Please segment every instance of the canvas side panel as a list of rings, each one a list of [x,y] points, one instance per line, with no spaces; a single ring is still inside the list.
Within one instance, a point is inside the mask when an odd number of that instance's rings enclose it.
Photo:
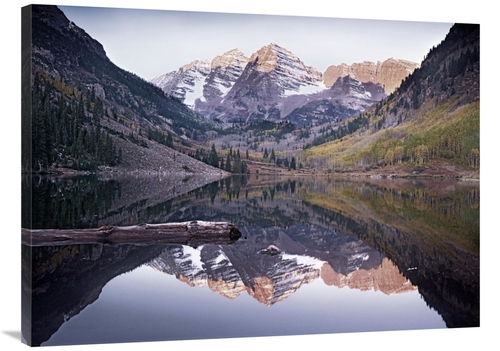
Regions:
[[[32,5],[21,8],[21,42],[21,57],[22,61],[21,76],[22,83],[21,119],[21,149],[22,189],[21,197],[22,209],[22,226],[26,228],[32,228],[32,193],[31,180],[30,176],[32,167],[32,73]],[[32,346],[32,258],[31,247],[26,245],[22,245],[21,256],[22,279],[21,280],[21,305],[22,323],[21,321],[22,342]]]
[[[22,123],[22,147],[21,151],[22,163],[22,172],[31,173],[32,165],[32,82],[32,39],[31,5],[22,8],[22,71],[22,98],[21,115]]]

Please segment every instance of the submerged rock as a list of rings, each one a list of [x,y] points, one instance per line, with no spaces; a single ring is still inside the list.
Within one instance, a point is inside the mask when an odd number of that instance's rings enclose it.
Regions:
[[[267,254],[273,256],[278,254],[281,253],[281,250],[277,247],[274,245],[270,245],[265,249],[263,249],[258,252],[261,254]]]

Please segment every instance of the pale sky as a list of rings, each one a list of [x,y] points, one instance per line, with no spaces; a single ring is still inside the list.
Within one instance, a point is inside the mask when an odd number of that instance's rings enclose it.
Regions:
[[[344,63],[350,64],[367,60],[372,62],[383,61],[391,57],[409,60],[420,63],[431,47],[440,43],[445,37],[453,23],[382,20],[347,19],[327,17],[307,17],[275,15],[261,15],[184,11],[121,9],[116,8],[59,6],[66,16],[102,44],[109,58],[118,66],[148,80],[158,75],[177,70],[183,65],[195,60],[211,60],[227,51],[238,47],[247,57],[267,44],[275,43],[291,51],[308,66],[312,66],[323,73],[329,65]]]

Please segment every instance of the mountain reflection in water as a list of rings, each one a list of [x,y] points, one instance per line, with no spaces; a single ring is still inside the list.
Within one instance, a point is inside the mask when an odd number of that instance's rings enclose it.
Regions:
[[[287,298],[304,284],[308,284],[319,278],[328,286],[347,287],[364,291],[369,290],[381,291],[388,295],[412,291],[416,289],[398,270],[387,258],[381,258],[377,251],[369,250],[364,250],[360,253],[350,254],[338,259],[344,261],[342,265],[349,266],[348,272],[338,272],[328,262],[309,256],[290,254],[282,254],[275,256],[247,257],[243,261],[231,247],[217,247],[205,246],[198,250],[184,246],[168,248],[157,258],[150,262],[149,266],[159,271],[176,276],[176,278],[192,287],[202,287],[207,286],[213,291],[227,298],[234,299],[244,291],[261,303],[270,306]],[[287,250],[286,244],[281,246]]]
[[[293,301],[285,304],[302,286],[320,283],[325,287],[347,288],[357,291],[373,291],[392,296],[417,291],[428,306],[437,311],[447,327],[479,327],[479,184],[455,181],[391,180],[345,180],[322,178],[275,178],[235,177],[213,182],[180,195],[169,185],[156,178],[99,179],[94,176],[75,179],[26,179],[22,191],[33,192],[33,228],[53,227],[57,222],[62,227],[79,227],[186,221],[192,219],[235,222],[244,236],[232,245],[206,245],[195,248],[181,245],[145,246],[103,244],[44,247],[23,247],[23,264],[25,269],[31,266],[33,275],[23,275],[23,313],[27,323],[22,327],[25,339],[34,345],[56,344],[65,324],[73,318],[84,318],[86,307],[97,302],[109,281],[142,266],[173,277],[191,287],[203,287],[230,302],[224,309],[230,309],[244,295],[264,306],[293,308]],[[283,335],[297,333],[324,333],[330,330],[304,326],[288,330],[270,330],[267,335],[256,330],[232,336]],[[270,245],[276,245],[282,252],[273,256],[259,252]],[[182,184],[188,190],[190,179]],[[58,211],[42,210],[47,206]],[[154,340],[145,336],[140,341]],[[63,343],[72,343],[68,336]],[[87,343],[103,341],[89,339]],[[208,334],[203,337],[221,337]]]

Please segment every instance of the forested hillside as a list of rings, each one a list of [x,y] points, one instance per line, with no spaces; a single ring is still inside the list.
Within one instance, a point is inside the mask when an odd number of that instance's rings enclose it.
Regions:
[[[419,173],[427,169],[445,165],[454,169],[479,173],[480,158],[479,151],[479,25],[467,24],[455,24],[441,44],[430,49],[419,69],[405,79],[397,90],[387,98],[368,110],[346,121],[340,127],[328,131],[318,139],[311,143],[309,148],[299,155],[299,161],[312,169],[334,172],[370,171],[387,169],[394,170],[401,166],[416,167]]]
[[[102,45],[73,23],[56,6],[34,5],[23,9],[23,56],[22,149],[22,170],[26,172],[50,172],[65,169],[93,171],[105,167],[114,167],[119,170],[132,171],[141,170],[148,171],[161,169],[173,172],[208,172],[223,173],[185,155],[196,139],[202,139],[209,126],[203,119],[177,100],[166,96],[159,88],[137,76],[118,67],[108,59]]]
[[[60,167],[71,168],[77,170],[96,170],[98,165],[114,166],[121,162],[122,149],[117,150],[110,136],[117,133],[107,128],[103,128],[100,122],[102,118],[110,118],[108,112],[104,110],[102,101],[93,93],[89,99],[85,99],[80,91],[71,91],[66,97],[61,90],[69,89],[61,81],[52,83],[36,75],[33,87],[32,132],[33,140],[32,157],[39,170],[45,166],[54,164]]]

